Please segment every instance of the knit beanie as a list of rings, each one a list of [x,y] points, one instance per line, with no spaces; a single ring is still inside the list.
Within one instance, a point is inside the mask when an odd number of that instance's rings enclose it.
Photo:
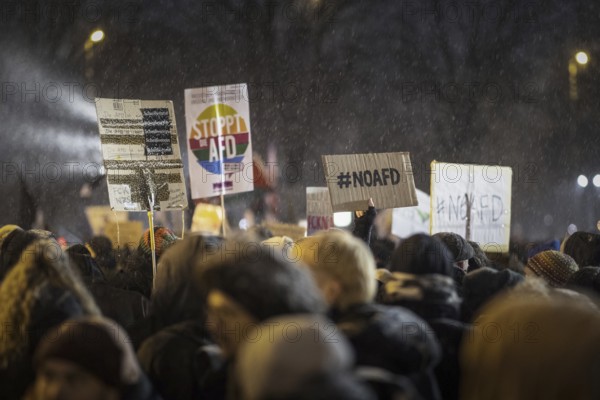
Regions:
[[[511,270],[507,269],[499,271],[489,267],[483,267],[475,271],[468,273],[463,280],[463,301],[462,305],[463,317],[466,322],[470,321],[475,312],[490,300],[502,291],[513,287],[524,280],[523,276]]]
[[[473,248],[469,243],[469,242],[459,235],[455,233],[449,232],[442,232],[434,234],[433,237],[437,238],[443,242],[451,252],[453,256],[453,262],[467,260],[475,256],[475,252]]]
[[[568,255],[552,250],[548,250],[537,254],[528,261],[526,267],[533,271],[538,276],[544,280],[552,287],[563,287],[567,282],[570,276],[579,269],[575,261]]]
[[[163,227],[155,227],[154,230],[155,245],[156,251],[156,259],[158,260],[165,250],[173,244],[179,239],[174,232],[167,228]],[[151,249],[151,244],[150,231],[148,228],[143,234],[140,240],[138,248],[142,253],[145,256],[150,258],[152,254]]]
[[[121,390],[138,382],[141,376],[141,371],[129,339],[124,328],[112,321],[102,317],[85,317],[80,319],[70,320],[49,331],[41,341],[34,356],[34,365],[37,370],[46,360],[56,359],[70,362],[82,368],[102,381],[107,385]]]

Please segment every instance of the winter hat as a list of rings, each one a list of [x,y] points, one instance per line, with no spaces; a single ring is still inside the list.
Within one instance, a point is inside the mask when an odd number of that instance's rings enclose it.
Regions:
[[[483,267],[466,275],[463,281],[463,301],[462,305],[463,317],[464,321],[470,321],[477,310],[478,310],[493,297],[504,290],[515,286],[524,280],[523,276],[511,270],[507,269],[500,271],[487,267]]]
[[[401,306],[411,310],[426,320],[430,320],[438,318],[445,318],[458,319],[459,317],[461,299],[458,295],[455,284],[452,278],[438,274],[422,275],[416,275],[401,273],[392,273],[391,276],[387,276],[382,295],[380,299],[383,304]]]
[[[390,258],[388,269],[393,272],[400,272],[414,274],[439,274],[448,276],[452,276],[452,254],[445,245],[437,238],[429,236],[425,234],[415,234],[400,243]]]
[[[19,226],[15,225],[5,225],[1,227],[0,228],[0,250],[1,248],[5,238],[11,233],[15,230],[22,230]]]
[[[578,270],[578,265],[570,256],[553,250],[548,250],[537,254],[529,260],[526,266],[538,276],[546,281],[550,286],[557,287],[561,287],[565,285],[572,274]]]
[[[22,256],[23,251],[32,243],[37,239],[52,237],[48,231],[36,230],[23,230],[17,227],[11,230],[3,239],[0,251],[0,281],[3,280],[10,270],[15,266]]]
[[[469,243],[469,242],[459,235],[455,233],[449,232],[439,232],[432,236],[442,241],[448,248],[451,252],[453,256],[453,262],[467,260],[475,256],[475,252],[473,248]]]
[[[577,231],[567,239],[564,245],[564,253],[572,257],[579,266],[596,266],[600,267],[600,235],[591,233]]]
[[[46,360],[57,359],[67,361],[77,365],[93,375],[109,386],[122,389],[137,383],[141,377],[141,370],[137,362],[135,354],[125,330],[113,321],[102,317],[86,317],[73,320],[69,320],[48,332],[41,341],[34,356],[34,366],[38,369]]]
[[[543,251],[550,250],[552,250],[559,251],[560,247],[560,242],[557,240],[552,240],[552,241],[541,243],[536,245],[532,247],[527,251],[527,255],[528,259]]]
[[[254,400],[269,398],[286,398],[300,389],[305,381],[313,376],[350,370],[354,360],[352,349],[348,341],[334,323],[318,315],[305,314],[303,315],[288,315],[267,320],[248,335],[256,336],[255,340],[248,341],[241,346],[236,362],[236,376],[245,399]]]
[[[600,267],[583,267],[569,277],[567,284],[567,287],[574,290],[580,291],[584,290],[593,293],[598,296],[600,296]]]
[[[158,226],[154,228],[154,233],[156,253],[156,259],[158,260],[165,250],[179,239],[174,232],[167,228]],[[150,231],[148,228],[143,234],[140,240],[138,248],[142,253],[145,256],[149,258],[152,256],[151,245]]]

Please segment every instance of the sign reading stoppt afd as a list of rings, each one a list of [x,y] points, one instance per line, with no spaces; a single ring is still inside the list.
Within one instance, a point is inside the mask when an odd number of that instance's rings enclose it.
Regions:
[[[397,153],[381,153],[338,155],[326,155],[322,156],[326,180],[329,190],[333,212],[362,210],[367,208],[368,199],[372,197],[377,208],[409,207],[417,205],[417,199],[409,154],[404,152]]]

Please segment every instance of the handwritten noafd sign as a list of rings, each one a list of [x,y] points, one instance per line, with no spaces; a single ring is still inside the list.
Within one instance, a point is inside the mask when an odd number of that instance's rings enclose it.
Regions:
[[[485,251],[494,252],[508,252],[510,232],[511,200],[512,169],[508,167],[485,165],[442,163],[434,161],[431,165],[431,235],[440,232],[453,232],[478,243]]]
[[[333,214],[328,187],[306,187],[307,227],[307,235],[311,235],[320,230],[327,230],[334,226],[333,219]]]
[[[231,85],[189,89],[185,89],[185,105],[188,151],[192,198],[196,199],[225,194],[239,193],[253,190],[253,170],[248,93],[246,84]]]
[[[150,210],[150,204],[153,200],[154,210],[170,210],[187,208],[187,198],[172,101],[162,100],[134,100],[97,98],[95,102],[104,163],[106,169],[110,206],[117,211],[139,211]]]
[[[338,155],[326,155],[322,156],[326,180],[329,190],[333,212],[362,210],[367,208],[368,199],[373,197],[376,207],[381,208],[407,207],[417,205],[417,200],[409,154],[404,152],[396,153],[381,153]]]

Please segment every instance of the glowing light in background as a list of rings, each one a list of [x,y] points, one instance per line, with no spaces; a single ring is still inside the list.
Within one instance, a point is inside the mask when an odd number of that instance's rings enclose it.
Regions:
[[[587,177],[583,175],[579,175],[577,179],[577,183],[580,187],[584,188],[588,186],[588,181]]]
[[[334,221],[334,225],[337,227],[345,227],[349,226],[352,221],[352,213],[350,212],[337,212],[339,213],[334,213],[333,219]]]
[[[600,187],[600,174],[596,174],[593,178],[593,185],[596,187]]]
[[[103,40],[105,36],[103,31],[101,30],[95,30],[90,36],[90,40],[95,43],[97,43]]]
[[[581,51],[577,53],[576,52],[575,58],[577,62],[581,65],[584,65],[588,63],[589,59],[589,58],[586,52]]]

